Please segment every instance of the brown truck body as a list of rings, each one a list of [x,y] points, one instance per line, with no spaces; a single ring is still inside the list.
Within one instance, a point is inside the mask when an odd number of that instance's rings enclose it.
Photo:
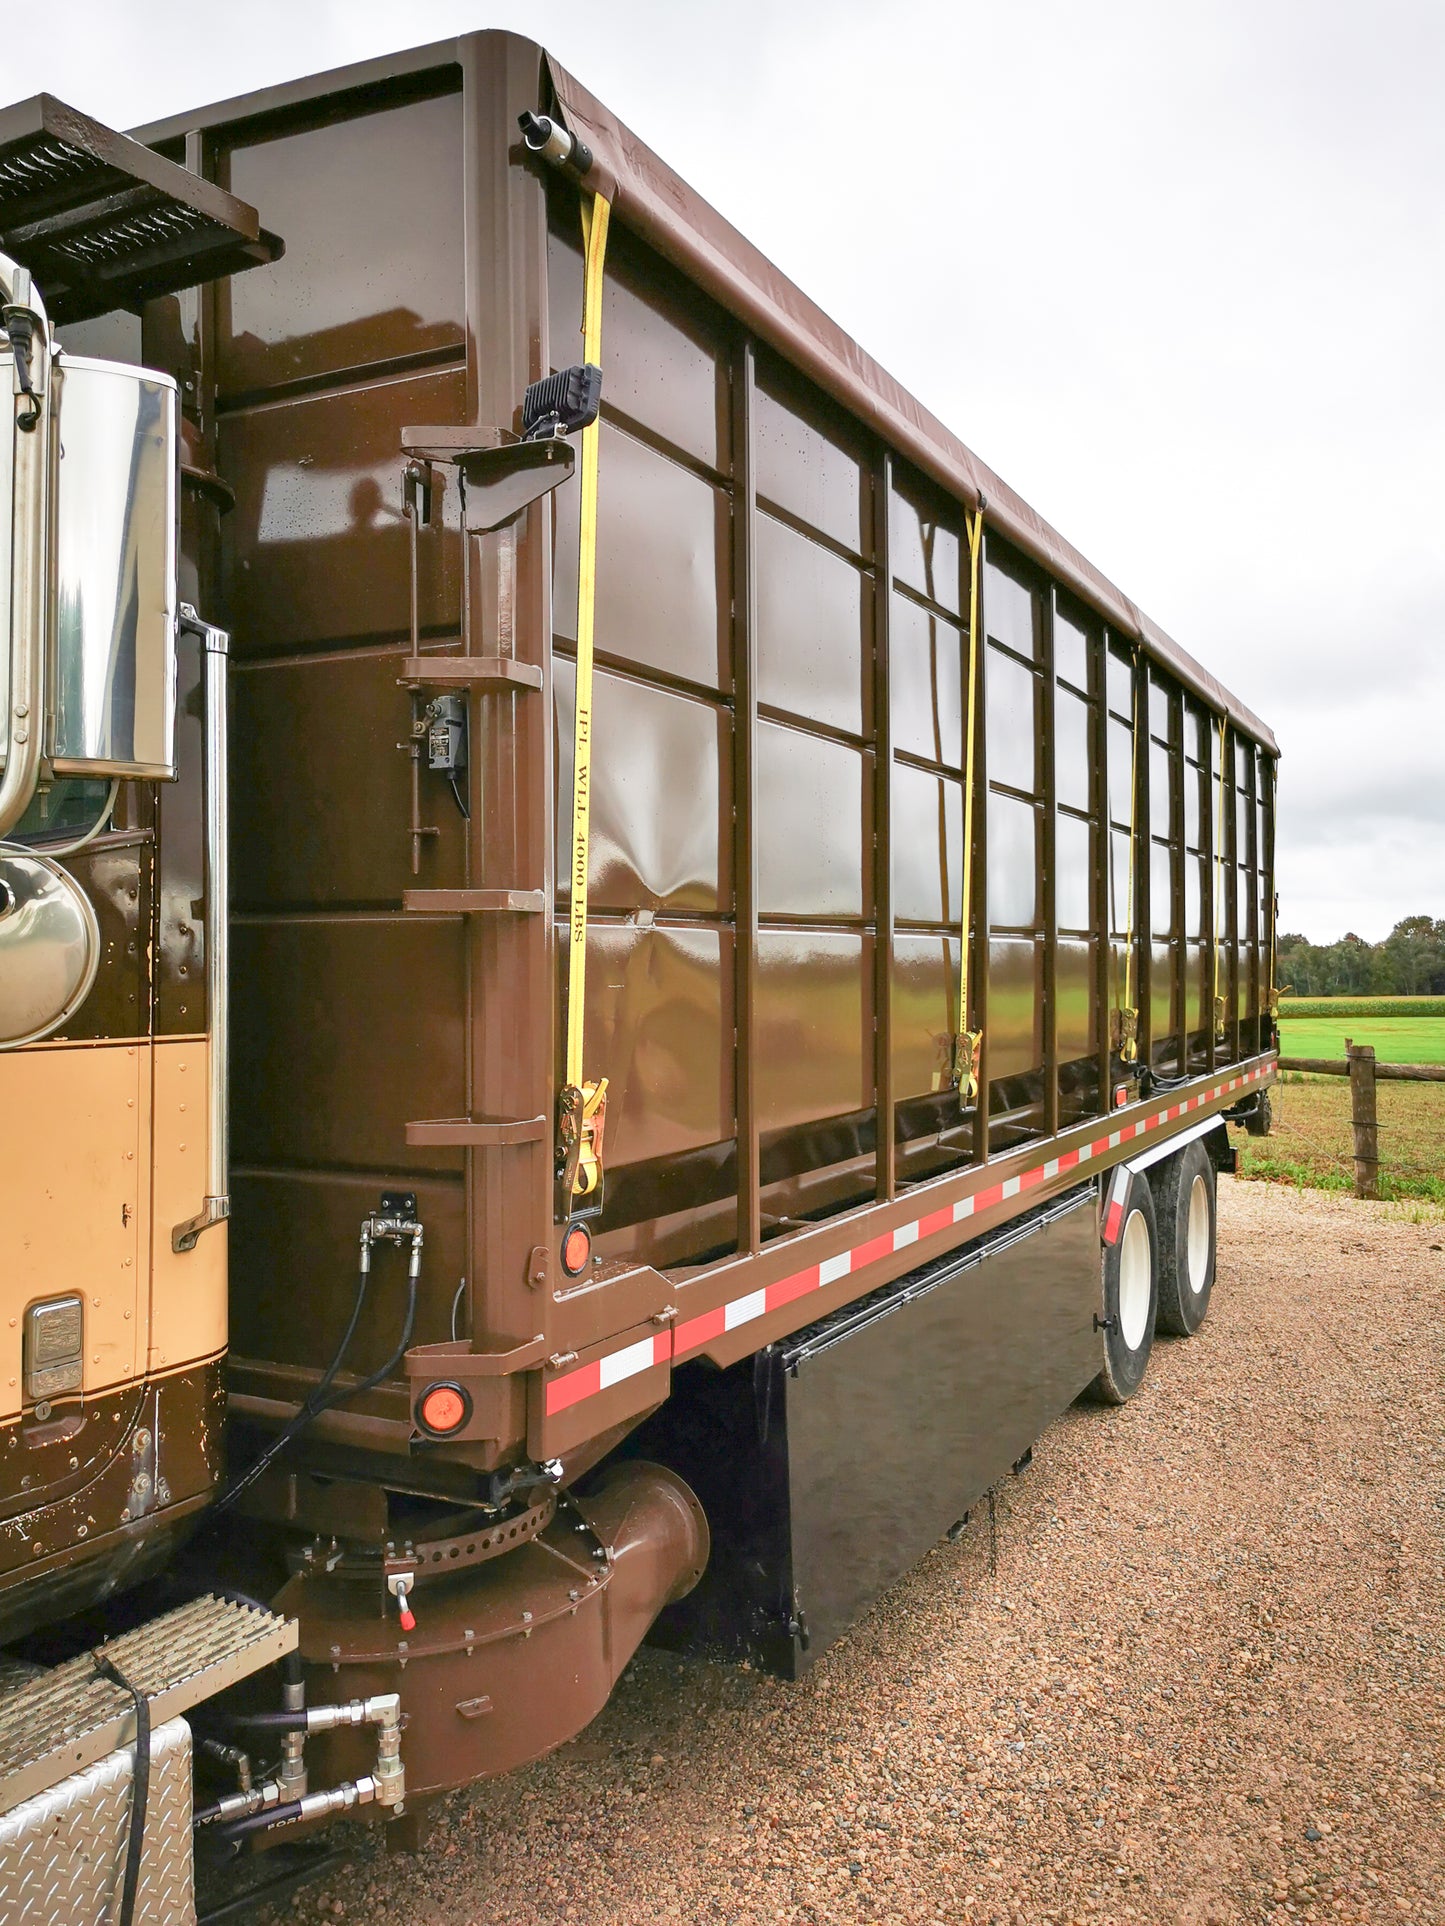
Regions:
[[[1099,1368],[1097,1176],[1235,1109],[1272,1075],[1274,738],[533,44],[487,32],[177,117],[140,138],[257,211],[286,247],[269,265],[75,329],[71,341],[173,374],[188,418],[183,593],[232,636],[230,1405],[239,1462],[299,1408],[325,1372],[353,1301],[357,1229],[383,1193],[413,1197],[426,1248],[405,1364],[317,1417],[244,1504],[318,1677],[347,1666],[357,1691],[402,1680],[418,1794],[499,1769],[576,1729],[660,1607],[696,1581],[708,1536],[676,1480],[617,1465],[579,1519],[532,1472],[570,1489],[612,1454],[649,1450],[702,1487],[739,1366],[791,1411],[793,1539],[772,1632],[740,1638],[788,1668],[809,1645],[797,1571],[813,1573],[833,1629],[870,1591],[831,1587],[823,1467],[858,1435],[840,1385],[806,1408],[767,1374],[822,1354],[868,1308],[933,1307],[853,1375],[889,1413],[869,1442],[891,1509],[875,1588],[1019,1454]],[[565,1023],[579,543],[576,474],[499,528],[467,530],[457,465],[438,460],[432,525],[408,518],[402,475],[419,449],[510,444],[528,384],[581,360],[582,208],[599,191],[614,204],[604,292],[585,1063],[609,1082],[603,1200],[579,1274],[563,1263],[556,1141]],[[134,829],[87,859],[117,932],[100,988],[65,1042],[203,1037],[197,765],[185,760],[178,789],[137,791]],[[338,1384],[372,1373],[396,1345],[405,1291],[399,1261],[383,1252]],[[526,151],[517,118],[550,112],[592,149],[580,182]],[[587,1577],[557,1586],[563,1529],[596,1538],[618,1627],[612,1650]],[[460,695],[467,757],[451,780],[426,767],[425,705]],[[439,1438],[417,1417],[437,1383],[456,1387],[465,1417]],[[950,1453],[957,1475],[924,1509],[894,1503],[912,1462],[936,1487]],[[978,635],[970,643],[970,516],[983,516]],[[966,1438],[936,1413],[986,1382]],[[724,1482],[704,1508],[740,1560]],[[967,1033],[980,1033],[978,1096],[956,1074]],[[403,1635],[387,1587],[400,1574],[421,1628]],[[676,1635],[715,1637],[730,1608],[714,1602]],[[971,759],[973,860],[963,848]]]

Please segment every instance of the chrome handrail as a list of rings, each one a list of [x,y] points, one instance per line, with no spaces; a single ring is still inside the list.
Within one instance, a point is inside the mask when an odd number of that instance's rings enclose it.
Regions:
[[[229,920],[227,706],[229,638],[227,632],[203,622],[189,605],[181,604],[180,626],[201,639],[205,670],[205,782],[207,911],[206,936],[206,979],[209,1034],[207,1106],[208,1110],[207,1189],[201,1212],[172,1229],[172,1250],[179,1254],[193,1249],[203,1231],[229,1218]]]
[[[9,661],[7,742],[4,767],[0,774],[0,838],[8,834],[28,810],[39,781],[44,744],[47,683],[48,585],[53,424],[50,338],[44,307],[28,273],[0,254],[0,296],[6,310],[21,309],[39,324],[31,358],[31,375],[40,417],[24,432],[15,416],[5,425],[14,438],[11,520],[0,536],[11,543],[11,591],[7,645]],[[14,403],[26,400],[17,390]],[[13,349],[7,358],[14,365]]]

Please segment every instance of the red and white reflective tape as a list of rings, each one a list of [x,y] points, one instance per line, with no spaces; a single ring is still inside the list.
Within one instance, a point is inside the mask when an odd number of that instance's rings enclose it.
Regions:
[[[1111,1247],[1117,1242],[1123,1224],[1128,1194],[1132,1180],[1132,1171],[1126,1163],[1117,1167],[1110,1186],[1102,1236],[1104,1245]]]
[[[1263,1077],[1271,1066],[1264,1065],[1205,1089],[1184,1100],[1052,1158],[1037,1167],[991,1185],[777,1281],[618,1350],[551,1380],[546,1387],[546,1412],[551,1416],[649,1368],[694,1354],[724,1334],[781,1309],[815,1291],[859,1273],[913,1245],[1087,1163]],[[1106,1244],[1118,1238],[1130,1174],[1122,1166],[1111,1188],[1104,1234]],[[1119,1222],[1114,1224],[1116,1195]]]
[[[585,1398],[594,1395],[657,1364],[667,1363],[673,1355],[671,1332],[663,1331],[642,1339],[592,1362],[551,1382],[547,1388],[547,1411],[550,1416]]]

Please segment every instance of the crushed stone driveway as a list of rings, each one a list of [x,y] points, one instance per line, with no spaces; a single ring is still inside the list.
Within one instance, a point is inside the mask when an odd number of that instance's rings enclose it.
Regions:
[[[285,1908],[285,1919],[342,1918],[366,1926],[537,1926],[538,1922],[1075,1922],[1445,1921],[1445,1226],[1351,1198],[1222,1180],[1219,1277],[1209,1320],[1193,1341],[1160,1341],[1142,1391],[1122,1411],[1075,1406],[1042,1437],[1031,1468],[999,1489],[993,1537],[984,1505],[957,1542],[943,1542],[798,1686],[644,1650],[593,1727],[539,1766],[452,1799],[423,1858],[381,1855],[368,1835],[347,1865]]]

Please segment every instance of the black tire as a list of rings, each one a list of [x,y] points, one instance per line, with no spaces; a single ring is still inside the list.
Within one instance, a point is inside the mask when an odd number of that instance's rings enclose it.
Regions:
[[[1254,1106],[1245,1119],[1245,1127],[1247,1134],[1256,1137],[1269,1137],[1272,1129],[1272,1102],[1268,1088],[1258,1091]]]
[[[1217,1224],[1215,1171],[1202,1142],[1196,1140],[1149,1171],[1159,1229],[1157,1329],[1174,1336],[1192,1336],[1205,1321],[1215,1274]]]
[[[1127,1402],[1142,1382],[1153,1345],[1158,1302],[1159,1236],[1152,1188],[1144,1177],[1135,1177],[1130,1186],[1118,1241],[1102,1249],[1103,1366],[1088,1390],[1095,1401],[1117,1405]]]

